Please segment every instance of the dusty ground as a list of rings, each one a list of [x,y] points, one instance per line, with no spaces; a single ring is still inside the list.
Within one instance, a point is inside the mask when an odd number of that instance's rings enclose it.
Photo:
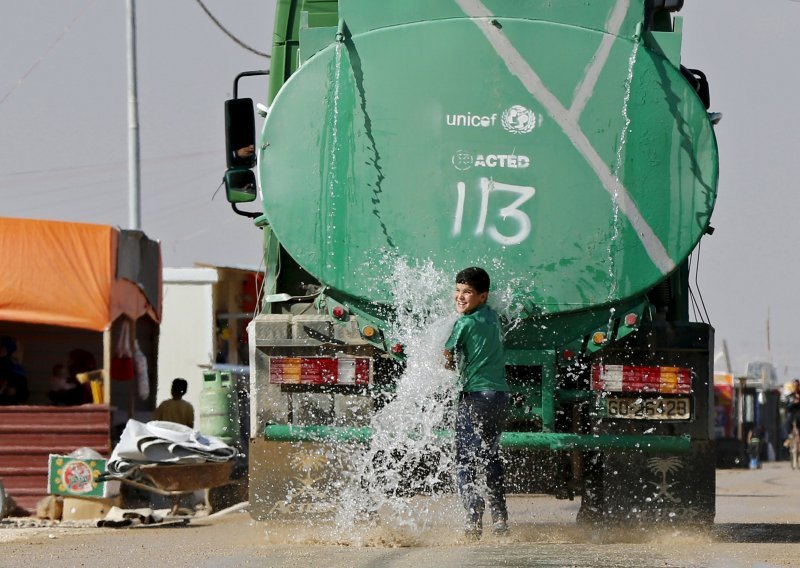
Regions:
[[[704,567],[800,566],[800,472],[792,472],[786,463],[768,464],[761,470],[718,470],[717,522],[710,531],[688,530],[613,530],[583,528],[574,524],[579,502],[564,502],[541,496],[512,497],[510,501],[511,536],[502,539],[488,535],[479,543],[464,543],[457,526],[439,525],[423,530],[374,529],[364,535],[359,545],[339,545],[328,527],[255,522],[245,513],[235,513],[186,527],[109,529],[78,527],[0,528],[0,566],[26,567],[52,565],[99,567],[136,566],[273,566],[380,567],[545,566],[599,567],[603,566]]]

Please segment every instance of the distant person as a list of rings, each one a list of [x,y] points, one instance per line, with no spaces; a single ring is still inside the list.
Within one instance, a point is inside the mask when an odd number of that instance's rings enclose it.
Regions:
[[[480,538],[485,502],[476,485],[479,470],[484,470],[492,521],[492,532],[503,535],[508,531],[503,466],[499,456],[500,438],[506,421],[509,391],[505,376],[505,359],[500,326],[497,314],[487,303],[490,284],[490,277],[482,268],[472,267],[461,271],[456,275],[455,308],[460,315],[446,344],[444,354],[448,368],[457,369],[461,383],[461,391],[457,408],[455,434],[457,487],[467,514],[464,534],[469,538]]]
[[[87,350],[78,348],[74,349],[69,352],[66,364],[69,384],[75,389],[69,398],[64,404],[71,405],[79,405],[93,402],[91,391],[91,387],[89,383],[81,384],[76,376],[79,374],[97,370],[97,365],[96,360],[93,354]]]
[[[63,364],[55,364],[52,370],[51,381],[52,389],[48,392],[48,396],[52,403],[59,406],[81,405],[84,401],[84,388],[74,376],[70,376],[67,366]]]
[[[234,157],[236,158],[243,159],[252,158],[255,152],[255,147],[253,143],[249,145],[245,146],[234,151]]]
[[[60,363],[53,366],[51,374],[51,382],[52,390],[66,390],[70,388],[69,375],[65,365]]]
[[[215,363],[222,364],[228,363],[229,351],[229,341],[230,334],[229,329],[226,327],[217,329],[217,345],[218,347],[215,359]]]
[[[11,336],[2,336],[0,340],[0,405],[14,405],[26,403],[29,398],[29,392],[26,372],[22,366],[16,341]]]
[[[784,447],[788,449],[790,453],[791,468],[794,470],[800,466],[800,430],[798,430],[797,425],[794,425],[784,443]]]
[[[187,381],[181,378],[177,378],[172,381],[171,392],[172,398],[164,401],[157,408],[154,415],[154,420],[166,421],[178,423],[193,428],[194,426],[194,410],[191,404],[181,399],[188,391],[188,385]]]
[[[765,432],[763,426],[755,426],[748,432],[747,439],[747,451],[749,459],[749,469],[757,469],[761,468],[761,453]]]
[[[784,424],[784,428],[787,434],[791,432],[795,427],[800,428],[800,380],[794,379],[790,386],[789,391],[784,398],[785,419]]]

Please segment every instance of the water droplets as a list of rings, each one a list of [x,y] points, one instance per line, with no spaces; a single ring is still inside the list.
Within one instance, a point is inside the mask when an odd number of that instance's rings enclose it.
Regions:
[[[336,203],[337,192],[340,190],[338,177],[339,155],[341,151],[340,128],[340,105],[342,82],[342,69],[343,49],[341,43],[336,43],[331,80],[333,84],[333,91],[330,95],[330,101],[327,120],[330,125],[329,152],[327,170],[327,202],[326,207],[322,207],[322,211],[326,212],[327,217],[324,221],[325,233],[324,245],[326,250],[322,252],[326,259],[326,268],[330,271],[334,270],[336,262],[334,251],[336,243],[336,230],[335,219],[337,218]]]
[[[613,196],[613,210],[612,233],[607,246],[608,264],[609,290],[607,298],[610,302],[617,299],[618,293],[618,281],[616,274],[620,271],[617,254],[621,232],[620,225],[620,217],[619,194],[623,185],[621,178],[626,144],[631,121],[628,111],[632,88],[635,64],[640,44],[640,40],[636,37],[628,62],[628,67],[622,109],[623,126],[620,132],[613,175],[616,181]]]
[[[398,380],[393,398],[371,418],[370,425],[374,432],[369,448],[354,458],[356,464],[343,489],[336,519],[336,527],[342,535],[353,535],[353,528],[357,521],[369,520],[380,514],[381,522],[397,528],[420,530],[428,521],[428,515],[420,514],[420,503],[413,495],[424,494],[430,499],[451,498],[450,475],[454,468],[451,448],[452,440],[442,434],[442,430],[451,428],[454,397],[458,390],[457,373],[445,369],[442,351],[456,317],[452,304],[452,276],[441,271],[428,262],[412,265],[398,260],[393,271],[395,314],[391,322],[389,333],[393,340],[403,344],[407,355],[405,371]]]

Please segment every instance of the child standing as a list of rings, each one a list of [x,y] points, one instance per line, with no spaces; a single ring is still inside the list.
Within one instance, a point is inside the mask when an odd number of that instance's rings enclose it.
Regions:
[[[186,380],[182,378],[175,378],[172,383],[171,388],[171,392],[172,398],[164,401],[157,407],[154,416],[154,420],[168,421],[182,424],[191,428],[194,428],[194,410],[192,406],[189,402],[182,400],[188,389],[188,384]]]
[[[492,523],[492,529],[495,534],[507,533],[507,512],[504,491],[504,472],[499,456],[500,437],[506,421],[509,388],[505,378],[505,361],[500,326],[496,312],[486,304],[490,285],[489,275],[482,268],[469,267],[456,275],[455,308],[460,315],[446,344],[444,354],[448,368],[458,370],[461,386],[456,418],[456,458],[458,490],[467,513],[465,532],[468,537],[480,538],[485,502],[474,482],[480,469],[485,472]]]

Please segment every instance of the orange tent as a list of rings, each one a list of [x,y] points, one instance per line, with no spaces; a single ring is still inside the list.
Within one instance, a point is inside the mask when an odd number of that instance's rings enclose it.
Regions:
[[[123,231],[110,226],[56,221],[0,218],[0,320],[69,327],[99,331],[108,330],[120,314],[135,320],[146,314],[155,322],[161,321],[161,265],[159,244],[138,231]]]
[[[135,393],[142,386],[136,381],[111,383],[113,347],[121,337],[122,321],[129,321],[133,340],[142,342],[141,350],[147,359],[149,385],[153,384],[161,306],[161,268],[160,245],[139,231],[127,231],[108,226],[66,222],[0,218],[0,335],[8,335],[19,341],[17,353],[28,354],[24,362],[32,404],[0,407],[0,426],[15,434],[0,442],[0,473],[8,491],[25,511],[34,512],[47,484],[45,459],[48,453],[66,454],[76,447],[89,446],[107,456],[111,446],[111,426],[126,404],[128,417],[132,417],[137,403]],[[97,388],[98,374],[90,378],[94,403],[75,406],[55,406],[47,403],[51,369],[55,363],[63,365],[65,355],[74,349],[101,361],[102,388]],[[152,410],[153,396],[138,401],[140,407]],[[42,424],[47,424],[48,435],[42,436]]]

